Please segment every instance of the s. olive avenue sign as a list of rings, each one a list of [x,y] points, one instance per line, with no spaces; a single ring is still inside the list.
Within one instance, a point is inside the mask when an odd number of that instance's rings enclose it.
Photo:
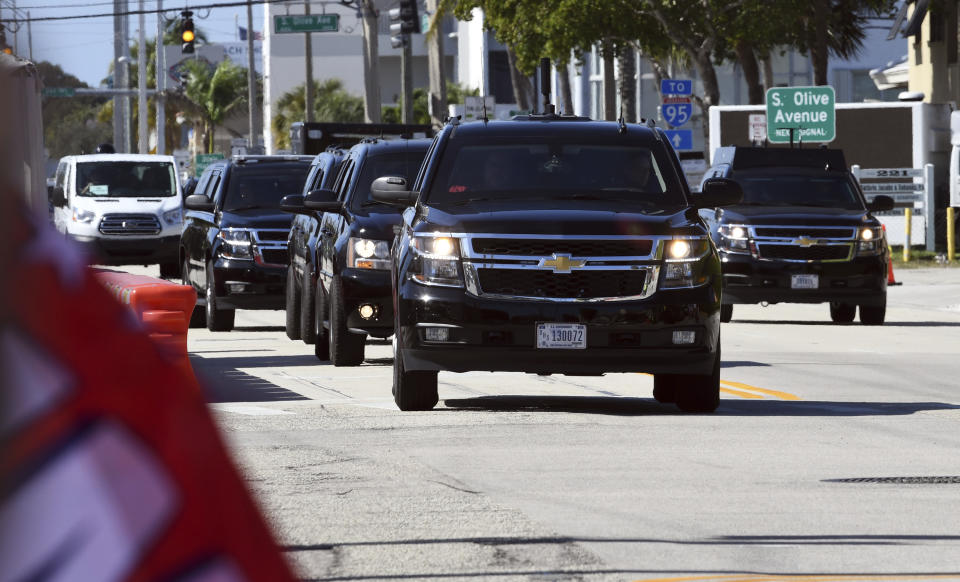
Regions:
[[[813,87],[781,87],[768,89],[766,96],[767,139],[772,143],[809,142],[831,142],[836,138],[835,93],[831,86],[815,86]]]

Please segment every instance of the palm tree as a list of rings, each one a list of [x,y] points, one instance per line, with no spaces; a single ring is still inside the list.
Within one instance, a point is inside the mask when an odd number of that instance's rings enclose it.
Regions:
[[[185,66],[188,76],[183,93],[186,103],[187,114],[200,124],[203,141],[203,149],[208,153],[213,153],[214,138],[216,126],[221,125],[230,115],[247,106],[247,70],[234,64],[228,60],[220,62],[215,69],[211,69],[204,62],[190,60]]]
[[[341,79],[329,79],[319,83],[314,81],[314,121],[319,122],[328,122],[359,123],[365,120],[364,99],[350,94],[344,89]],[[289,139],[289,130],[292,123],[304,120],[305,102],[305,84],[295,87],[277,100],[276,113],[271,122],[275,142],[277,149],[289,149],[291,145]]]

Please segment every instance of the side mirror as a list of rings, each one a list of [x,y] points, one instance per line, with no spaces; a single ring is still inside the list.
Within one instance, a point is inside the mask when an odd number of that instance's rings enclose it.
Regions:
[[[66,199],[65,194],[63,188],[58,186],[54,186],[50,191],[50,199],[52,203],[55,207],[61,207],[66,205]]]
[[[868,210],[876,212],[881,212],[893,210],[895,206],[895,202],[892,197],[885,195],[877,195],[868,205]]]
[[[337,200],[337,192],[327,189],[312,190],[304,197],[303,204],[306,209],[322,212],[343,213],[343,206],[341,202]]]
[[[416,202],[419,193],[409,190],[407,179],[401,176],[384,176],[374,180],[371,189],[371,195],[373,200],[390,205],[402,207],[406,207],[413,206]]]
[[[713,208],[738,204],[742,201],[743,195],[741,186],[735,181],[725,178],[710,178],[703,183],[700,194],[692,193],[693,201],[694,208]]]
[[[290,213],[303,213],[308,212],[304,205],[304,196],[297,194],[289,195],[282,198],[280,202],[280,210]]]
[[[184,197],[187,197],[194,194],[195,189],[199,181],[195,178],[191,178],[183,185],[182,189]]]
[[[200,194],[192,194],[186,198],[184,204],[187,209],[201,211],[211,211],[214,209],[214,205],[212,201],[204,195]]]

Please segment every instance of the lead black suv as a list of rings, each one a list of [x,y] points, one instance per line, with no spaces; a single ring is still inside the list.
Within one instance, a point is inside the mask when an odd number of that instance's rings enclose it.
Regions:
[[[242,156],[214,163],[205,170],[192,194],[184,202],[188,210],[180,244],[180,260],[183,283],[198,289],[198,309],[190,324],[199,325],[205,319],[207,328],[213,331],[229,331],[234,327],[235,309],[284,309],[284,285],[288,261],[287,244],[291,216],[280,211],[280,201],[286,195],[301,191],[313,156]]]
[[[722,321],[731,321],[734,304],[791,302],[796,303],[829,303],[831,320],[845,323],[853,321],[858,307],[862,324],[881,325],[885,318],[889,252],[881,223],[870,212],[893,209],[893,199],[878,195],[870,204],[866,201],[857,181],[849,171],[842,150],[822,148],[804,149],[739,147],[721,147],[716,150],[712,167],[705,176],[730,178],[740,184],[745,196],[739,205],[702,213],[709,225],[721,255],[724,287]]]
[[[309,191],[305,197],[290,196],[284,200],[283,209],[299,213],[318,213],[319,236],[308,237],[306,232],[291,235],[291,240],[298,238],[294,245],[310,257],[292,264],[294,281],[299,288],[301,315],[307,316],[308,297],[313,297],[311,321],[316,356],[337,366],[352,366],[362,364],[367,336],[386,338],[393,334],[393,306],[390,298],[389,257],[390,247],[401,222],[400,209],[371,199],[371,186],[376,178],[387,174],[410,179],[417,174],[431,141],[427,139],[407,139],[385,140],[367,138],[350,149],[340,168],[332,189],[318,188]],[[305,317],[300,317],[301,326],[306,325]],[[291,305],[288,301],[288,321]]]
[[[549,114],[517,117],[509,121],[450,122],[439,132],[415,181],[383,176],[374,184],[374,199],[406,207],[391,265],[394,311],[394,398],[400,410],[427,410],[438,403],[437,371],[518,371],[541,374],[598,375],[607,372],[653,372],[655,399],[675,403],[684,411],[713,411],[719,403],[721,281],[719,256],[696,209],[737,202],[740,194],[736,184],[724,179],[709,180],[698,195],[689,192],[677,157],[662,130],[644,126]]]

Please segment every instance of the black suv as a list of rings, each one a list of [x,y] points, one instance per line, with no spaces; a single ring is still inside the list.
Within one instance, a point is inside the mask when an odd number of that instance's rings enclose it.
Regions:
[[[724,283],[722,321],[731,321],[734,304],[791,302],[796,303],[829,303],[833,322],[852,322],[859,306],[861,323],[880,326],[885,318],[889,252],[882,225],[870,212],[893,209],[893,199],[877,195],[870,204],[866,201],[857,181],[849,171],[842,150],[824,148],[801,149],[741,147],[721,147],[716,150],[713,165],[705,177],[725,177],[740,183],[744,195],[741,204],[713,211],[702,211],[720,252]]]
[[[321,235],[322,214],[302,208],[302,201],[298,199],[286,199],[281,208],[287,208],[292,200],[296,207],[288,238],[289,265],[286,282],[286,318],[285,327],[287,336],[292,340],[301,339],[307,344],[314,344],[316,337],[315,318],[315,279],[319,270],[316,251]],[[331,190],[348,151],[335,147],[331,147],[315,156],[301,195],[306,196],[313,190]]]
[[[301,316],[313,317],[312,330],[316,356],[337,366],[358,365],[363,362],[367,335],[386,339],[393,333],[393,306],[390,297],[389,257],[390,247],[401,222],[400,209],[371,199],[371,186],[376,178],[389,174],[408,180],[417,174],[431,141],[427,139],[378,140],[370,138],[352,147],[343,162],[332,189],[314,188],[303,197],[291,196],[284,200],[283,209],[300,213],[319,213],[319,236],[309,236],[307,232],[291,235],[297,257],[301,252],[310,257],[292,262],[295,284],[299,286]],[[292,317],[290,307],[297,307],[295,302],[288,302],[288,320]],[[315,297],[308,305],[308,297]]]
[[[541,374],[598,375],[607,372],[653,372],[655,399],[675,403],[684,411],[712,411],[719,405],[721,262],[697,209],[739,202],[739,187],[725,179],[709,180],[699,194],[689,192],[677,156],[662,130],[645,126],[550,114],[517,117],[509,121],[449,122],[437,136],[415,181],[383,176],[374,184],[374,199],[408,207],[391,258],[395,315],[393,395],[400,410],[426,410],[438,403],[437,371],[517,371]]]
[[[284,287],[287,265],[287,240],[292,216],[279,211],[280,201],[286,195],[301,191],[313,156],[244,156],[214,163],[205,170],[192,194],[184,202],[188,210],[180,244],[180,260],[183,283],[197,288],[200,299],[192,324],[197,325],[205,318],[207,328],[213,331],[228,331],[233,328],[235,309],[284,309]]]

